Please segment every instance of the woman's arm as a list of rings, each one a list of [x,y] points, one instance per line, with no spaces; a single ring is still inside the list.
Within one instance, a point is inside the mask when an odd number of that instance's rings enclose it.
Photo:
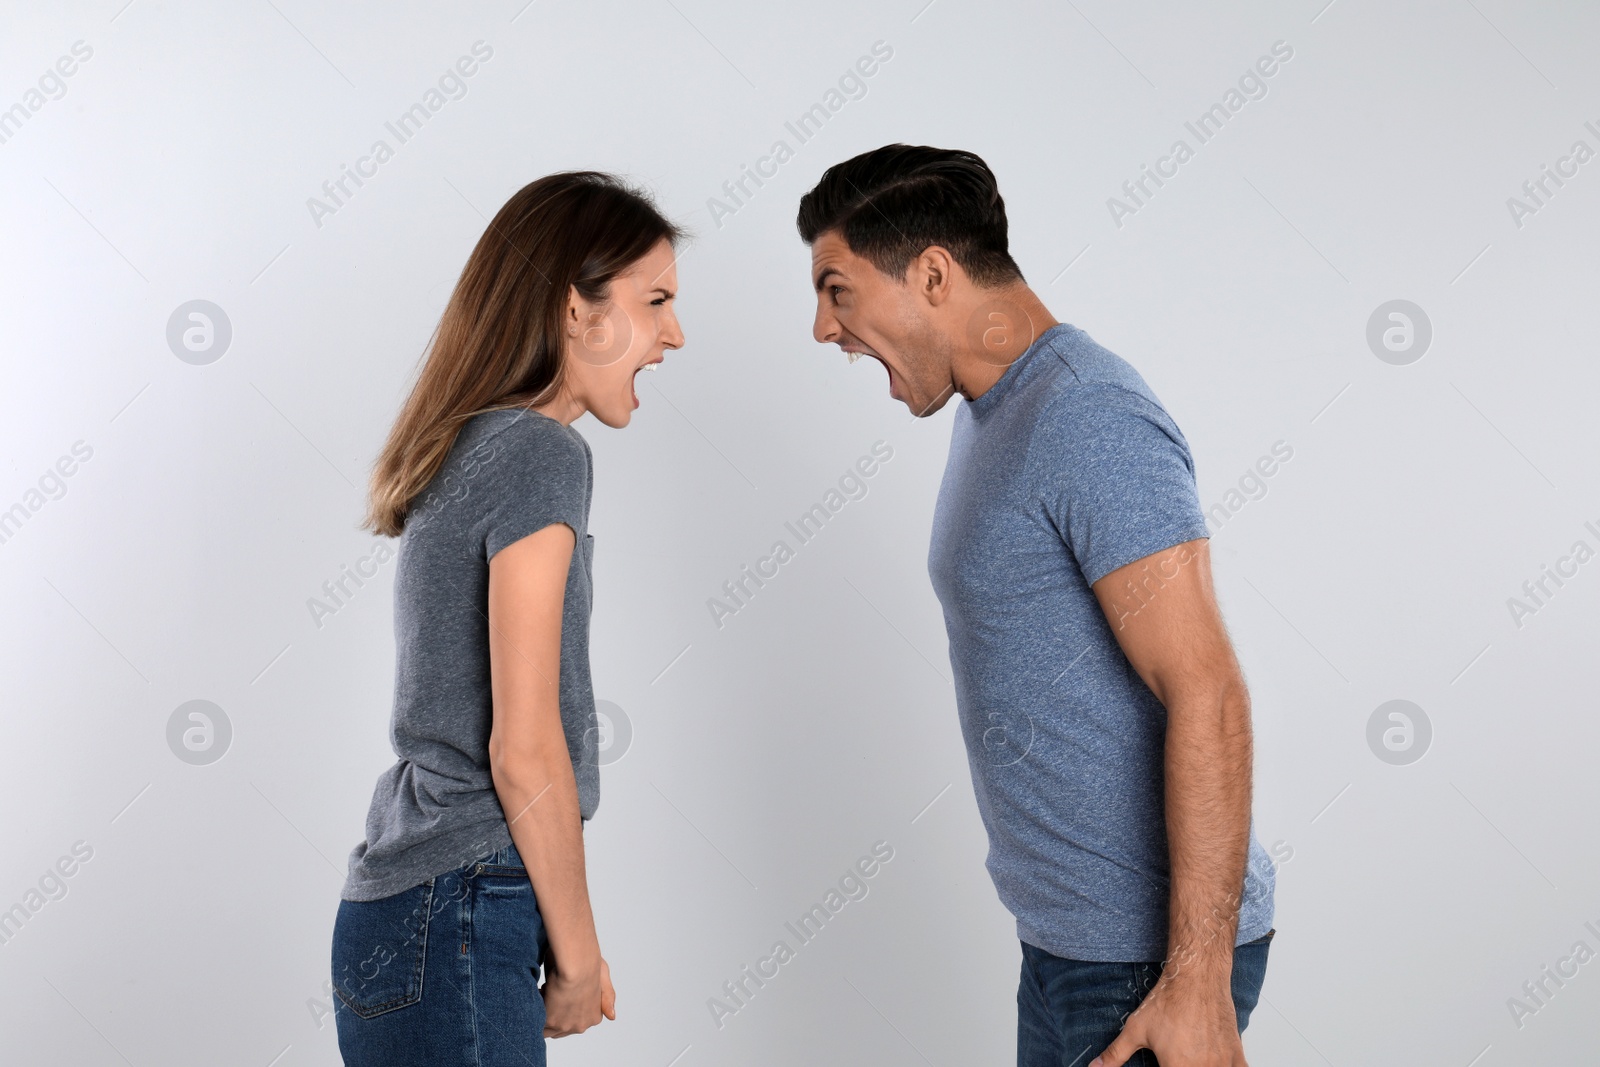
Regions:
[[[556,522],[496,552],[489,563],[489,641],[493,714],[489,751],[492,778],[514,842],[528,871],[554,956],[544,989],[547,1017],[546,1036],[557,1037],[580,1032],[600,1022],[602,1014],[614,1019],[614,996],[599,948],[587,888],[577,785],[561,721],[559,676],[564,596],[576,536],[569,526]]]

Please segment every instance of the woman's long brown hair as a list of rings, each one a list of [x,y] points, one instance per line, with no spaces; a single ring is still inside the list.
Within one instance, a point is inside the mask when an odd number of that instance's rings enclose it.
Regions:
[[[685,232],[662,216],[646,195],[613,176],[602,172],[578,171],[552,174],[526,185],[505,203],[473,249],[443,313],[421,371],[373,468],[364,528],[391,537],[401,534],[412,500],[426,487],[446,458],[462,426],[475,415],[489,410],[532,406],[553,396],[560,387],[564,343],[563,316],[571,287],[595,304],[607,301],[610,283],[664,239],[677,246]]]

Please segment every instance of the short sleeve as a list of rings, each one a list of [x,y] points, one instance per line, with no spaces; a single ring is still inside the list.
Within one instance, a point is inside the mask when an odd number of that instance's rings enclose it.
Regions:
[[[557,422],[541,420],[515,422],[497,435],[493,457],[487,464],[488,486],[493,495],[487,507],[484,534],[485,561],[493,558],[501,549],[556,522],[567,524],[578,538],[586,531],[589,472],[588,457],[584,446]]]
[[[1209,536],[1197,494],[1192,458],[1183,434],[1161,406],[1133,390],[1116,385],[1095,383],[1073,386],[1051,405],[1035,435],[1029,458],[1039,477],[1043,507],[1091,585],[1115,569],[1180,543]]]

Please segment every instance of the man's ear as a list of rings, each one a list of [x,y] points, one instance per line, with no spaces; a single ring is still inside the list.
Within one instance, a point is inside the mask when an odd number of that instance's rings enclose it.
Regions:
[[[914,259],[911,268],[912,278],[918,291],[931,306],[940,306],[952,297],[957,267],[953,258],[947,249],[938,245],[930,245]]]

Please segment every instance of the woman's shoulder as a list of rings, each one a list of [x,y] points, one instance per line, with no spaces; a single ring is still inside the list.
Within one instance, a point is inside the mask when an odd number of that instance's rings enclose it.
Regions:
[[[577,431],[549,417],[526,408],[503,408],[480,412],[468,420],[462,431],[463,438],[469,438],[476,444],[493,441],[524,452],[544,452],[557,456],[571,455],[584,456],[588,451],[587,443]]]
[[[467,421],[461,435],[466,454],[506,472],[570,478],[587,482],[590,468],[590,452],[587,443],[577,431],[555,420],[528,409],[512,408],[480,412]]]

